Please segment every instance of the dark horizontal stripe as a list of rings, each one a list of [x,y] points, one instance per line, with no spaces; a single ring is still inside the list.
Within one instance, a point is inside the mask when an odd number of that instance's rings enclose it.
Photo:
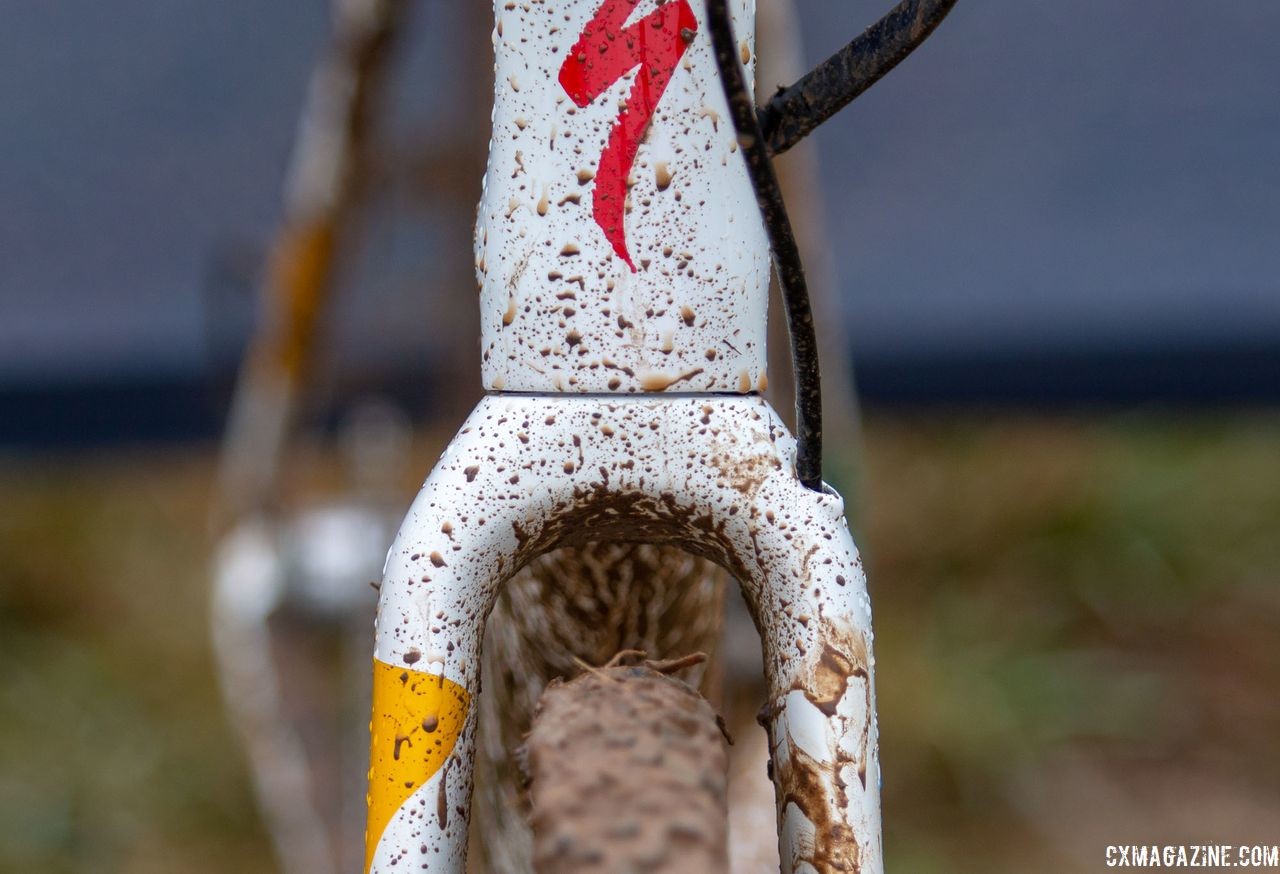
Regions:
[[[858,361],[857,380],[862,399],[871,405],[900,406],[979,405],[1027,408],[1108,407],[1141,405],[1204,406],[1274,405],[1280,402],[1280,343],[1252,343],[1248,344],[1130,350],[1053,351],[956,355],[951,357],[872,358]]]
[[[69,451],[125,445],[166,444],[216,440],[221,436],[231,396],[231,379],[181,372],[16,386],[0,386],[0,450]],[[439,380],[431,371],[420,373],[365,375],[338,388],[324,389],[310,406],[325,411],[313,417],[315,424],[330,427],[351,402],[374,394],[394,401],[419,421],[438,408]],[[474,393],[477,400],[481,394],[477,376]]]
[[[873,406],[902,407],[990,406],[1029,409],[1057,409],[1069,407],[1280,405],[1280,344],[1261,344],[1156,350],[1095,350],[1074,353],[1055,351],[973,355],[864,358],[857,363],[857,381],[863,401]],[[229,381],[195,373],[172,373],[0,387],[0,449],[63,451],[117,445],[216,440],[220,434],[230,393]],[[323,406],[334,410],[370,391],[389,398],[420,419],[439,409],[439,402],[448,400],[440,374],[428,371],[367,376],[326,394]],[[477,379],[472,394],[480,397]]]

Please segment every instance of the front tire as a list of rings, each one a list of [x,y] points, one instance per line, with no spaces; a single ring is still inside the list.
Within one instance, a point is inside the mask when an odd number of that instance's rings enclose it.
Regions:
[[[687,872],[727,872],[727,737],[711,704],[689,685],[662,672],[662,664],[589,669],[568,683],[553,682],[543,694],[524,750],[531,794],[534,868],[540,874],[683,874]]]

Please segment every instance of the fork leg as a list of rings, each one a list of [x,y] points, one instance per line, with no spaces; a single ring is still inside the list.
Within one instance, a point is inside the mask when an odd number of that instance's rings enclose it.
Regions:
[[[762,635],[770,698],[759,717],[768,734],[778,810],[780,854],[783,872],[837,871],[878,872],[883,870],[880,824],[878,738],[876,721],[870,605],[861,563],[844,520],[839,497],[786,488],[762,496],[765,522],[757,531],[755,587],[743,585]]]

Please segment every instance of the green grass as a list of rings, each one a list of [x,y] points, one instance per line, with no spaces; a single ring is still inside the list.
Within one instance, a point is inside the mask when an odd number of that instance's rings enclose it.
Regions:
[[[1280,415],[1243,413],[1056,418],[926,416],[870,418],[860,523],[875,604],[887,850],[891,872],[1099,871],[1105,843],[1159,840],[1276,842],[1280,810],[1280,481]],[[206,584],[208,455],[194,450],[73,460],[10,460],[0,470],[0,872],[269,872],[275,868],[251,801],[245,769],[220,709],[207,642]]]
[[[871,475],[863,517],[876,615],[888,854],[894,871],[1099,870],[1105,843],[1168,839],[1273,842],[1280,788],[1280,539],[1280,419],[1269,415],[1179,419],[1153,416],[1104,419],[923,419],[872,422],[869,443]]]
[[[266,872],[272,870],[239,759],[219,709],[207,644],[203,523],[207,466],[203,458],[129,456],[92,461],[13,466],[1,475],[0,572],[0,870],[8,872]]]

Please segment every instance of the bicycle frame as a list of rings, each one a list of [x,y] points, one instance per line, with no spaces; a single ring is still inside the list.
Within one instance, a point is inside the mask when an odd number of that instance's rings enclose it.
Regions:
[[[700,9],[686,0],[562,0],[552,16],[541,4],[496,1],[496,79],[492,145],[475,238],[482,321],[482,375],[487,392],[427,479],[387,556],[377,622],[366,871],[462,872],[465,860],[483,630],[499,586],[532,558],[558,547],[611,539],[673,544],[718,563],[739,578],[763,641],[769,699],[761,717],[769,735],[783,871],[883,870],[870,608],[862,568],[836,493],[805,489],[795,475],[795,440],[758,392],[765,386],[765,317],[770,266],[768,245],[723,96]],[[733,10],[744,63],[754,60],[754,0],[734,0]]]

